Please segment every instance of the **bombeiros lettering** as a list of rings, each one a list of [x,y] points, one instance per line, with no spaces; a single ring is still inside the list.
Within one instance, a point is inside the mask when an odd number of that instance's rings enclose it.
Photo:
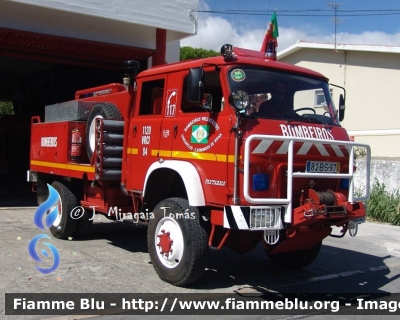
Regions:
[[[57,137],[42,137],[41,140],[41,147],[57,147]]]
[[[299,125],[290,125],[280,124],[281,131],[283,136],[293,137],[308,138],[327,140],[334,140],[334,138],[329,129],[311,126]]]

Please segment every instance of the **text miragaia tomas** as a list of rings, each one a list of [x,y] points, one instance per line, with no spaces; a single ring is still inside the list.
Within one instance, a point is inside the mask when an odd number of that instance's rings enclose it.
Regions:
[[[144,221],[156,218],[155,217],[154,212],[148,212],[147,208],[145,212],[136,213],[126,212],[122,212],[122,210],[116,206],[109,208],[107,215],[109,217],[114,217],[117,221],[131,218],[135,224],[139,222],[139,220]],[[160,207],[163,211],[163,217],[169,217],[175,219],[196,219],[196,215],[195,212],[190,212],[189,209],[186,209],[185,212],[177,213],[179,212],[168,212],[169,207]],[[71,209],[70,215],[72,219],[78,219],[82,218],[85,212],[84,208],[80,206]],[[92,209],[92,217],[88,219],[93,221],[95,214],[95,210],[96,206],[90,206]]]

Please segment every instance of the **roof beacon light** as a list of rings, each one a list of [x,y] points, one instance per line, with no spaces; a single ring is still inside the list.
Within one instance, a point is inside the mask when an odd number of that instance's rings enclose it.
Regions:
[[[224,58],[225,61],[230,59],[233,55],[233,46],[229,44],[224,44],[221,48],[220,53],[221,51],[221,54]]]

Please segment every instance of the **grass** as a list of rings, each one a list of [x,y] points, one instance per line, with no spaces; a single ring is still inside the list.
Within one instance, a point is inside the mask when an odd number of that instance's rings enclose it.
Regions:
[[[388,223],[395,225],[400,226],[400,194],[399,190],[392,192],[387,190],[385,184],[381,183],[375,178],[370,194],[370,198],[366,203],[367,218],[381,222]]]

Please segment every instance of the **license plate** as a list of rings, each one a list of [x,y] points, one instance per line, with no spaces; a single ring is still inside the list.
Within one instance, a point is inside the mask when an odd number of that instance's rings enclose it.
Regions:
[[[365,222],[365,217],[359,217],[361,218],[357,218],[353,220],[350,221],[356,224],[366,223]]]
[[[313,161],[312,161],[307,161],[306,166],[306,172],[309,173],[338,173],[340,168],[340,163],[336,162]]]

